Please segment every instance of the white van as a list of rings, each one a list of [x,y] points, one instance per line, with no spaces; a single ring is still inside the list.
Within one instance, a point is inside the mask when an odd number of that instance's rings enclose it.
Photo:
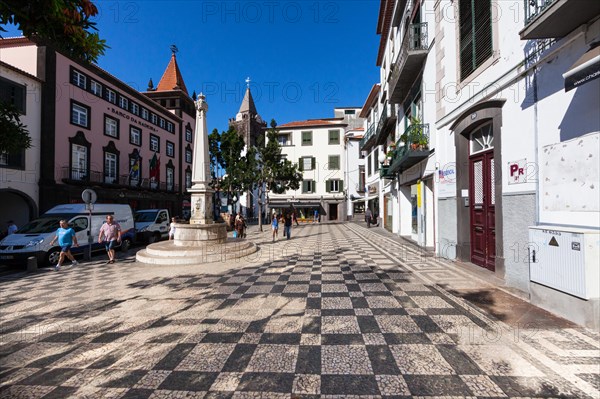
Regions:
[[[170,227],[170,215],[168,209],[148,209],[146,210],[139,210],[135,212],[135,227],[137,234],[137,239],[140,241],[152,243],[168,238],[168,234]]]
[[[37,219],[31,221],[22,227],[15,233],[8,236],[0,242],[0,263],[24,263],[29,256],[37,256],[38,263],[57,264],[60,252],[60,248],[56,242],[54,246],[49,246],[59,226],[59,221],[63,219],[67,220],[70,227],[75,230],[79,246],[71,248],[72,254],[84,253],[88,248],[88,212],[85,204],[66,204],[55,206]],[[107,215],[113,215],[115,221],[120,224],[122,231],[121,249],[126,250],[132,245],[135,235],[133,214],[130,205],[116,204],[94,204],[91,219],[92,250],[103,250],[104,246],[97,242],[100,228],[105,221]]]

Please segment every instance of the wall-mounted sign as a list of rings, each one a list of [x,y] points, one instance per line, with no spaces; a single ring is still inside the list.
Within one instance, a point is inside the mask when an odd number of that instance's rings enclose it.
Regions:
[[[368,193],[371,194],[376,194],[378,191],[378,186],[377,184],[373,184],[368,186]]]
[[[526,159],[508,162],[508,184],[521,184],[527,182],[527,163]]]
[[[438,189],[438,195],[442,197],[456,197],[456,164],[452,162],[439,167],[437,171]]]

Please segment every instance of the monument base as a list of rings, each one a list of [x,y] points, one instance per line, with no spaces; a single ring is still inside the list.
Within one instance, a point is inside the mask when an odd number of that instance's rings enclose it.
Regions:
[[[174,243],[177,246],[200,246],[206,243],[224,243],[227,239],[226,223],[214,223],[212,224],[175,224]]]
[[[160,242],[151,244],[136,254],[136,261],[143,263],[161,265],[190,265],[229,261],[246,257],[254,253],[258,250],[257,246],[253,243],[244,239],[227,238],[226,223],[216,223],[214,224],[175,224],[174,240]]]
[[[139,251],[136,255],[136,260],[142,263],[160,265],[195,265],[236,260],[241,261],[247,256],[249,262],[253,259],[251,255],[255,253],[258,249],[254,243],[241,239],[228,238],[225,242],[221,243],[209,242],[205,242],[199,245],[175,245],[173,240],[160,242],[149,245],[144,249]]]

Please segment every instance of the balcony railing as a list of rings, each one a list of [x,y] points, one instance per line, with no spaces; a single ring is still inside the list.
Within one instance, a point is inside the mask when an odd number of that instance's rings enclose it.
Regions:
[[[389,81],[391,94],[389,99],[393,103],[401,103],[408,93],[414,82],[418,77],[428,53],[428,26],[426,21],[422,23],[411,24],[406,35],[404,36],[397,60],[392,67],[392,73]]]
[[[103,172],[77,168],[63,167],[61,170],[61,179],[64,183],[71,184],[81,184],[90,185],[88,184],[100,185],[108,187],[119,188],[139,189],[165,191],[170,192],[179,192],[179,185],[171,183],[151,181],[150,179],[133,179],[128,175],[121,175],[117,177],[107,176]]]
[[[396,122],[396,118],[395,107],[385,104],[379,121],[377,125],[376,136],[376,143],[381,144],[387,136],[387,135]]]
[[[552,4],[555,0],[524,0],[525,10],[525,25],[529,24],[532,20],[540,14]]]
[[[430,151],[429,146],[429,124],[413,124],[407,128],[396,144],[396,150],[393,151],[393,154],[387,174],[392,175],[405,170],[416,164],[429,156]]]
[[[524,0],[524,8],[525,22],[524,27],[520,34],[521,40],[556,38],[564,37],[577,28],[595,18],[600,12],[600,2],[591,0]]]
[[[359,150],[363,150],[363,148],[375,135],[376,129],[376,125],[377,124],[373,123],[368,128],[366,133],[359,143]]]

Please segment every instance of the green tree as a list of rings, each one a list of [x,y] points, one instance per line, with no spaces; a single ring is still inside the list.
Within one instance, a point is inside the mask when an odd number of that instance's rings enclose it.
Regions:
[[[7,31],[2,25],[15,25],[27,37],[43,45],[47,45],[55,48],[69,56],[89,62],[95,62],[104,52],[107,47],[105,40],[101,39],[97,32],[96,23],[91,20],[99,12],[91,0],[1,0],[0,5],[0,34]],[[2,138],[0,142],[0,152],[13,152],[29,148],[31,144],[28,131],[21,122],[19,113],[15,113],[6,103],[0,103],[0,115],[2,126]]]
[[[247,157],[243,155],[245,144],[242,136],[240,136],[234,127],[230,126],[228,130],[218,135],[216,129],[209,136],[209,150],[211,162],[214,160],[216,168],[224,169],[226,173],[221,177],[214,174],[213,177],[220,178],[220,187],[227,192],[228,201],[231,205],[233,195],[246,191],[249,186],[248,182],[247,161]]]
[[[19,119],[20,115],[18,110],[14,105],[4,102],[0,102],[0,132],[3,132],[0,136],[0,153],[4,152],[9,153],[16,153],[24,149],[31,147],[31,139],[28,130]]]
[[[209,147],[209,158],[211,175],[213,179],[211,186],[214,188],[218,174],[219,168],[222,161],[221,159],[221,155],[219,150],[220,136],[218,129],[215,128],[208,137]]]
[[[259,206],[259,229],[262,231],[263,196],[271,192],[281,194],[288,190],[298,190],[302,181],[302,174],[298,171],[298,166],[281,155],[281,146],[277,140],[278,132],[276,120],[272,119],[269,128],[264,136],[260,136],[256,146],[249,149],[246,162],[246,181],[252,189],[258,190]]]
[[[98,10],[91,0],[3,0],[0,4],[0,25],[14,25],[23,32],[24,36],[54,47],[72,57],[95,63],[107,47],[105,40],[99,38],[95,22],[91,19],[98,14]],[[0,26],[0,32],[6,32],[6,29]]]

